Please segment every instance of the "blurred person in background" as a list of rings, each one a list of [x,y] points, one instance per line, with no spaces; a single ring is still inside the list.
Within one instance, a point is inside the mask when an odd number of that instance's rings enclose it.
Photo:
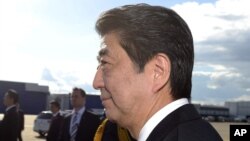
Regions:
[[[100,120],[98,116],[91,113],[87,110],[85,106],[86,100],[86,93],[83,89],[79,88],[73,88],[73,90],[71,94],[71,102],[73,109],[72,114],[71,114],[64,119],[64,120],[61,137],[60,141],[93,141],[94,136],[97,129],[100,123]]]
[[[10,89],[5,93],[4,98],[4,105],[6,106],[6,110],[5,111],[4,116],[0,125],[0,140],[3,141],[17,141],[18,137],[19,124],[18,122],[19,120],[17,108],[16,104],[18,103],[19,99],[19,97],[16,91],[12,89]]]
[[[46,138],[47,141],[59,141],[60,135],[60,131],[62,127],[63,121],[63,117],[60,112],[60,104],[56,101],[54,100],[50,102],[50,109],[53,115],[51,121],[51,123],[49,129],[48,134]]]
[[[16,104],[18,115],[19,122],[18,120],[19,124],[18,133],[18,141],[23,141],[22,136],[22,132],[24,129],[25,122],[24,113],[22,109],[20,108],[20,104],[18,103]]]

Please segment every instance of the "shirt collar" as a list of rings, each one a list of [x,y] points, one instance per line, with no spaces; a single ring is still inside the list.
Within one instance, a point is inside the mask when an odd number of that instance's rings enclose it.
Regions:
[[[53,113],[53,117],[56,117],[59,113],[60,115],[60,111],[59,111],[55,113]]]
[[[138,141],[146,141],[146,140],[150,134],[153,130],[160,122],[161,121],[172,112],[178,108],[184,105],[189,103],[187,98],[182,98],[177,100],[176,100],[165,106],[153,115],[144,125],[139,134],[139,136]]]
[[[78,112],[77,110],[77,119],[76,123],[78,123],[79,124],[81,120],[82,114],[84,113],[85,109],[84,105]],[[75,108],[72,112],[72,117],[70,122],[71,122],[70,126],[72,126],[73,126],[73,120],[76,115],[76,113]],[[72,128],[72,127],[69,129],[71,130]]]
[[[84,113],[85,109],[84,105],[78,112],[77,110],[77,113],[78,115],[82,115]],[[75,108],[72,112],[74,115],[76,112]]]
[[[17,105],[12,105],[8,107],[7,106],[6,111],[8,111],[12,108],[16,106]]]

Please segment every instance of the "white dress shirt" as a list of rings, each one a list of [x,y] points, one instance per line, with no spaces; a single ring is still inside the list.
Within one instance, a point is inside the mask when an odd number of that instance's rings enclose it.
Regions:
[[[139,134],[139,136],[138,141],[146,141],[146,140],[155,127],[168,115],[175,110],[180,107],[184,105],[189,103],[187,98],[182,98],[177,100],[176,100],[165,106],[153,115],[144,125]]]
[[[84,105],[78,112],[77,110],[77,119],[76,124],[77,122],[79,126],[80,122],[83,112],[84,114],[85,109]],[[75,112],[76,114],[75,108],[72,112],[72,115],[70,125],[70,132],[71,134],[71,130],[73,125],[73,120],[76,115]]]

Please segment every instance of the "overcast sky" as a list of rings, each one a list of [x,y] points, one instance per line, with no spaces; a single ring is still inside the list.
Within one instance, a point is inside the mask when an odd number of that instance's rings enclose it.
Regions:
[[[237,100],[250,100],[250,19],[249,0],[149,0],[145,1],[133,0],[124,0],[120,1],[114,0],[0,0],[0,80],[37,83],[41,85],[49,85],[50,93],[69,93],[74,86],[82,87],[89,93],[99,93],[92,88],[92,82],[97,66],[96,56],[100,46],[100,38],[96,33],[94,27],[96,21],[99,15],[104,11],[114,7],[126,4],[145,3],[172,8],[184,18],[190,27],[193,34],[195,45],[195,65],[193,75],[193,81],[192,100],[195,102],[210,104],[222,104],[226,101]]]

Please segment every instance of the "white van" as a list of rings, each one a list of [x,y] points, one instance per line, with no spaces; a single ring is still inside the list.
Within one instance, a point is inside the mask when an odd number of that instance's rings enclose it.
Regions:
[[[45,136],[48,132],[50,126],[51,120],[53,115],[51,111],[42,111],[42,112],[38,114],[38,115],[34,121],[33,131],[34,131],[38,133],[39,133],[40,136]]]

